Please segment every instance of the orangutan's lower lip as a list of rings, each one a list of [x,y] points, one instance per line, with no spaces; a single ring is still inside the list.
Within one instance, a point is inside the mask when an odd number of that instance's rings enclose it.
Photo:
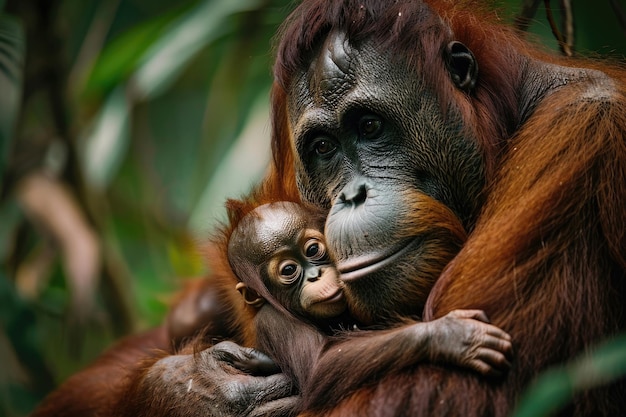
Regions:
[[[336,292],[330,295],[330,296],[315,303],[333,303],[339,301],[344,297],[343,293],[343,289],[339,288]]]
[[[400,244],[395,246],[392,250],[382,253],[364,255],[349,259],[343,262],[339,262],[337,265],[342,280],[347,282],[357,280],[370,274],[396,261],[414,248],[419,243],[420,239],[414,237],[413,239],[404,241]]]

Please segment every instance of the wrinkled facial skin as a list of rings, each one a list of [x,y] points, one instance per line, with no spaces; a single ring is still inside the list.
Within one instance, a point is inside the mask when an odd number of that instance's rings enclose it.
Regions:
[[[280,202],[264,205],[257,208],[241,222],[231,237],[229,245],[229,254],[236,274],[248,285],[254,288],[256,284],[246,279],[244,270],[257,270],[263,283],[255,283],[264,285],[280,304],[293,313],[309,318],[320,319],[336,317],[345,311],[346,305],[341,282],[336,269],[329,258],[320,225],[313,222],[310,215],[297,204]]]
[[[460,112],[454,107],[447,108],[445,117],[434,92],[426,87],[419,74],[411,70],[396,57],[386,55],[372,43],[350,45],[342,33],[331,33],[312,62],[295,79],[289,92],[289,116],[297,158],[295,166],[298,186],[303,200],[330,209],[325,231],[326,239],[334,255],[350,296],[372,306],[375,316],[393,310],[409,311],[425,301],[407,298],[404,288],[414,277],[411,269],[424,261],[424,242],[428,240],[428,232],[406,237],[406,220],[413,209],[407,195],[430,197],[451,209],[467,229],[471,224],[484,180],[482,158],[473,141],[463,136]],[[446,71],[443,55],[440,67],[431,70]],[[451,84],[440,88],[455,88]]]

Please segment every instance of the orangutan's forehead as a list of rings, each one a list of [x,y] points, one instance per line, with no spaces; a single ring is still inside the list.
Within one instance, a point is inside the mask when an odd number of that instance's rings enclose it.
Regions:
[[[351,69],[351,64],[353,60],[353,49],[349,44],[345,34],[341,33],[332,33],[327,39],[318,57],[314,59],[309,70],[310,76],[309,91],[321,93],[320,97],[326,102],[334,102],[340,97],[344,95],[352,88],[353,84]]]
[[[256,210],[258,215],[255,219],[254,224],[254,235],[258,249],[257,255],[267,258],[281,247],[294,244],[303,230],[307,227],[307,219],[301,211],[292,209],[286,207],[262,206]]]

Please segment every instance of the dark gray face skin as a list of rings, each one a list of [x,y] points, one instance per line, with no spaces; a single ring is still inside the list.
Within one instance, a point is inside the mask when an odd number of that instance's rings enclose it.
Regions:
[[[330,209],[325,231],[327,242],[336,257],[337,264],[351,296],[377,306],[379,315],[391,310],[409,310],[417,304],[416,300],[406,299],[403,283],[397,279],[411,280],[411,266],[421,263],[420,239],[402,238],[403,219],[411,209],[405,197],[407,190],[428,195],[448,206],[468,227],[477,206],[484,179],[482,156],[472,140],[462,136],[460,115],[455,108],[449,108],[445,119],[434,93],[426,88],[419,75],[394,58],[378,50],[375,44],[349,45],[342,33],[331,33],[308,69],[295,79],[289,95],[290,117],[297,155],[296,166],[297,184],[304,200]],[[457,88],[451,77],[443,88]],[[441,71],[446,73],[446,66],[442,55]],[[389,294],[389,299],[381,300],[381,293]],[[381,286],[385,286],[388,293],[380,292]]]

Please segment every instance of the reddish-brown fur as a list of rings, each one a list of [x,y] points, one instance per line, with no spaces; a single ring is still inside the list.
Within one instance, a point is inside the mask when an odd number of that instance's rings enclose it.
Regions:
[[[122,388],[126,378],[136,373],[141,373],[145,367],[147,358],[156,358],[150,361],[155,361],[172,348],[164,327],[160,327],[151,331],[126,338],[117,343],[88,368],[72,376],[58,389],[48,396],[45,400],[32,415],[44,417],[51,416],[91,416],[98,415],[109,408],[114,400],[123,396]]]
[[[467,243],[440,280],[431,294],[425,313],[427,318],[439,317],[454,308],[483,308],[495,324],[511,332],[516,346],[517,366],[502,384],[491,385],[466,374],[424,366],[415,374],[400,375],[350,397],[335,412],[355,415],[375,401],[381,404],[382,415],[394,414],[390,409],[411,410],[413,415],[507,415],[523,387],[544,368],[571,358],[624,328],[625,220],[626,198],[626,95],[623,70],[600,64],[547,57],[523,43],[512,30],[493,22],[493,15],[458,10],[452,2],[428,1],[451,26],[456,37],[471,49],[479,62],[481,78],[488,85],[476,91],[472,109],[466,101],[465,115],[467,126],[473,126],[487,157],[489,186],[485,207]],[[606,94],[602,86],[585,85],[563,89],[544,100],[522,129],[516,131],[518,88],[522,67],[514,51],[569,66],[597,67],[614,79],[615,89],[611,96],[597,98],[594,94]],[[285,121],[284,86],[290,85],[290,77],[300,63],[301,51],[314,43],[315,32],[298,32],[300,25],[295,21],[284,35],[289,44],[277,61],[274,100],[276,131],[274,142],[276,156],[289,152],[290,146]],[[611,415],[626,407],[618,386],[607,390],[594,390],[579,396],[569,411],[576,415],[593,414]],[[329,381],[319,380],[320,398],[338,386],[341,370],[333,369]],[[333,7],[319,1],[314,16],[304,14],[307,21],[323,21]],[[388,46],[411,59],[410,50],[420,50],[392,40]],[[452,96],[449,90],[438,91],[443,108],[452,100],[463,103],[465,99]],[[437,56],[438,51],[429,51],[429,39],[421,39],[426,59]],[[291,165],[279,164],[287,178],[292,176]],[[443,72],[429,71],[426,76],[446,76]],[[426,61],[421,67],[432,68]],[[375,33],[379,28],[366,29]]]
[[[524,388],[540,371],[591,350],[595,344],[625,329],[626,240],[626,91],[624,70],[610,65],[549,57],[533,49],[477,2],[465,1],[465,9],[451,1],[431,0],[427,2],[452,28],[456,37],[471,49],[479,62],[481,82],[470,102],[465,94],[451,89],[438,91],[443,110],[451,103],[461,107],[467,127],[473,130],[486,156],[487,178],[483,207],[465,245],[435,285],[425,309],[426,319],[439,317],[456,308],[483,308],[494,324],[511,333],[517,352],[513,371],[502,382],[489,381],[462,370],[428,365],[385,377],[382,381],[349,394],[341,391],[343,381],[349,381],[352,370],[329,363],[318,370],[316,389],[310,415],[318,415],[322,409],[336,415],[413,415],[506,416]],[[273,113],[273,161],[270,174],[256,193],[236,208],[241,215],[263,203],[279,200],[299,201],[293,171],[294,154],[290,140],[286,99],[291,77],[317,39],[315,28],[337,19],[338,11],[325,0],[310,3],[315,11],[300,22],[294,19],[281,36],[294,42],[277,57],[275,86],[272,93]],[[120,400],[120,410],[99,415],[119,415],[126,405],[139,411],[149,405],[167,415],[167,405],[136,391],[146,371],[159,356],[123,344],[91,368],[73,377],[35,415],[89,415],[89,407],[103,409]],[[525,69],[518,58],[524,55],[563,65],[598,68],[614,80],[610,95],[603,86],[567,86],[545,98],[527,121],[519,120],[519,84]],[[626,410],[625,386],[624,382],[580,393],[566,411],[567,415],[618,415]],[[411,53],[419,41],[428,59],[439,56],[430,37],[412,38],[410,29],[386,43],[419,67],[432,68],[435,64]],[[250,312],[234,300],[228,309],[235,317],[232,328],[241,343],[254,343],[246,325]],[[220,291],[234,291],[234,275],[224,267],[224,253],[218,253],[212,260],[220,265],[212,277]],[[347,35],[387,37],[382,34],[392,26],[388,20],[375,27],[362,28],[356,18]],[[90,383],[97,372],[106,372],[107,390]],[[437,86],[444,71],[429,71],[429,84]],[[168,348],[159,337],[155,347]],[[390,7],[391,2],[380,2],[379,9]],[[122,371],[117,364],[130,364],[130,368]],[[132,399],[133,392],[147,404]],[[73,402],[77,404],[63,412],[63,407]],[[156,358],[140,363],[145,356]]]
[[[486,155],[488,186],[485,193],[485,206],[466,244],[433,289],[425,313],[427,318],[438,317],[455,308],[483,308],[494,323],[512,334],[516,349],[516,367],[502,384],[494,384],[461,372],[424,366],[412,373],[391,376],[381,383],[352,394],[331,414],[350,415],[507,415],[524,386],[543,369],[589,351],[596,343],[624,329],[624,306],[626,229],[624,225],[626,202],[626,77],[624,70],[604,64],[549,57],[526,44],[511,28],[501,26],[493,13],[483,12],[479,2],[468,2],[467,11],[449,1],[427,1],[451,26],[456,38],[471,49],[479,62],[482,85],[477,90],[471,104],[459,92],[439,89],[442,110],[453,102],[462,107],[467,127],[471,125]],[[275,69],[276,83],[273,93],[274,123],[274,155],[286,155],[291,151],[285,99],[291,78],[316,42],[318,30],[339,19],[347,22],[348,38],[374,35],[387,40],[385,46],[405,56],[419,68],[437,68],[428,58],[441,56],[431,46],[442,44],[427,37],[411,38],[411,26],[405,32],[390,30],[390,20],[379,19],[380,26],[359,27],[365,21],[353,16],[342,16],[328,1],[309,2],[308,9],[290,23],[283,36],[289,46],[279,51]],[[598,68],[613,79],[614,89],[608,96],[603,86],[586,84],[562,89],[544,100],[519,131],[519,84],[525,68],[518,59],[522,55],[574,67]],[[581,393],[568,411],[576,415],[613,415],[626,409],[623,385]],[[311,384],[319,390],[318,402],[314,415],[327,407],[328,395],[335,395],[343,377],[349,378],[350,369],[339,369],[330,363]],[[436,78],[447,76],[444,71],[423,71],[432,86],[445,85]],[[276,164],[288,179],[295,175],[289,157]],[[392,8],[388,3],[378,2],[379,9]],[[398,15],[395,9],[387,13],[390,19]],[[420,56],[411,57],[411,51],[420,51]]]

